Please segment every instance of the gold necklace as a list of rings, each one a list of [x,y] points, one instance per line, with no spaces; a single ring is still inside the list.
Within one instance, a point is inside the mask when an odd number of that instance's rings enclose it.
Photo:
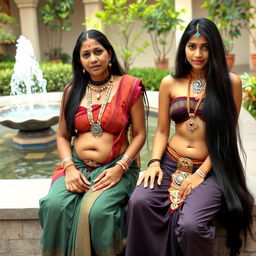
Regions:
[[[193,113],[190,112],[190,90],[191,76],[190,74],[188,85],[187,98],[186,107],[187,105],[187,110],[189,117],[189,118],[186,122],[187,131],[188,130],[192,132],[198,128],[198,123],[195,118],[195,115],[202,101],[204,96],[205,96],[205,91],[203,92],[196,105]]]
[[[108,103],[112,89],[113,85],[112,81],[110,81],[107,87],[106,86],[107,90],[105,97],[104,96],[104,101],[101,106],[96,123],[94,123],[92,111],[92,89],[88,85],[86,89],[87,108],[87,114],[90,125],[91,125],[90,130],[92,137],[96,138],[96,139],[100,138],[103,132],[103,130],[101,126],[101,120],[107,103]]]
[[[88,87],[92,90],[97,92],[96,97],[97,100],[100,100],[101,96],[101,92],[108,88],[108,87],[112,82],[113,84],[113,76],[111,76],[111,79],[108,79],[108,83],[107,84],[100,88],[96,88],[91,85],[94,84],[90,81],[88,84]]]

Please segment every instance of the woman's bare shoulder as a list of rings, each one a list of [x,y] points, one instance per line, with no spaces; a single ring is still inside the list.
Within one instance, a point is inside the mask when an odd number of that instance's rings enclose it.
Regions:
[[[231,82],[233,87],[235,86],[235,87],[239,86],[240,88],[242,84],[241,79],[239,75],[233,73],[229,73]]]
[[[175,78],[171,75],[168,75],[164,77],[161,82],[161,86],[170,88],[171,87],[175,86],[176,84],[180,83],[180,79],[179,78]]]

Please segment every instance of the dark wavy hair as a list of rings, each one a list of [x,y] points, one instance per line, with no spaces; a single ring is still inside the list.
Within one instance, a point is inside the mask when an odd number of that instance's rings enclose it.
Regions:
[[[204,35],[208,41],[209,51],[209,56],[208,63],[206,67],[206,78],[207,86],[206,97],[204,107],[204,115],[206,122],[206,140],[208,151],[213,167],[211,171],[216,178],[223,194],[223,206],[220,212],[220,219],[227,231],[227,245],[230,249],[230,256],[237,256],[241,250],[242,242],[241,235],[244,235],[245,242],[247,237],[247,231],[253,238],[252,229],[252,212],[254,200],[246,185],[245,173],[243,167],[239,153],[239,143],[243,153],[238,126],[238,115],[232,92],[232,87],[228,69],[226,64],[224,48],[221,36],[215,24],[211,21],[205,18],[198,18],[191,21],[185,30],[181,38],[177,53],[175,71],[172,77],[180,78],[189,74],[192,66],[186,61],[185,48],[187,43],[191,36],[197,32],[197,24],[199,24],[199,30],[200,34]]]
[[[73,78],[70,84],[66,88],[64,92],[64,96],[63,98],[66,102],[64,108],[64,114],[67,125],[67,128],[71,135],[75,135],[74,124],[74,118],[79,105],[82,98],[85,95],[86,87],[90,79],[89,73],[86,70],[83,74],[83,67],[80,60],[80,50],[83,43],[88,38],[96,40],[99,43],[111,54],[111,59],[110,61],[112,65],[109,72],[113,75],[122,75],[125,73],[121,67],[118,61],[115,51],[113,47],[107,38],[104,34],[97,30],[91,29],[92,30],[85,31],[80,34],[78,38],[75,46],[73,52],[72,58]],[[67,98],[67,93],[69,87],[70,89],[68,97]]]

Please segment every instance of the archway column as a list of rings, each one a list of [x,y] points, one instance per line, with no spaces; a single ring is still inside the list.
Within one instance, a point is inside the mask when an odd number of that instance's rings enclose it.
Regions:
[[[41,57],[40,56],[40,47],[39,40],[38,27],[37,10],[38,0],[15,0],[15,4],[16,3],[19,10],[20,19],[21,33],[24,36],[31,41],[34,51],[37,60],[40,61]]]

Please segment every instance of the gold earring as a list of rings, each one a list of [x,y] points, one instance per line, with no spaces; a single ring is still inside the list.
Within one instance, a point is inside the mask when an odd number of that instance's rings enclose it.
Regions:
[[[85,73],[85,69],[83,67],[83,73]]]
[[[112,66],[112,63],[110,61],[108,65],[111,69]]]

